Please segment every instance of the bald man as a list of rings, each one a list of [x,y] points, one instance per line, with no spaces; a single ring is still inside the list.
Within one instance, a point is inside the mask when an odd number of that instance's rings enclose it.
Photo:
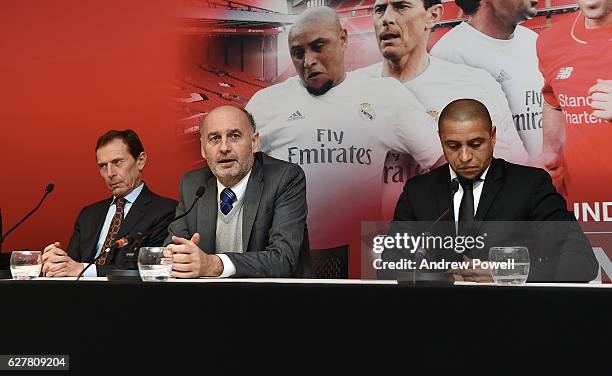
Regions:
[[[424,170],[442,162],[442,152],[435,131],[435,124],[419,101],[395,79],[358,76],[345,72],[344,54],[348,43],[346,30],[342,28],[334,10],[324,7],[314,7],[307,10],[299,16],[289,33],[288,43],[291,57],[298,75],[256,93],[248,104],[247,109],[252,112],[261,132],[261,150],[275,157],[302,166],[306,175],[309,212],[308,225],[312,248],[329,248],[346,245],[355,240],[351,258],[353,276],[358,276],[361,220],[381,220],[382,181],[385,157],[390,150],[411,154]]]
[[[490,246],[527,246],[530,252],[531,266],[529,273],[529,281],[590,281],[596,276],[598,265],[587,239],[581,231],[572,213],[567,211],[564,199],[556,191],[546,170],[514,164],[492,157],[496,139],[496,129],[485,106],[474,99],[458,99],[446,106],[440,115],[438,127],[439,137],[445,156],[449,163],[422,175],[410,179],[405,186],[395,210],[392,232],[431,232],[434,220],[441,219],[434,232],[459,237],[484,236],[484,246],[468,249],[444,249],[428,253],[432,260],[460,261],[487,260]],[[474,268],[454,269],[456,279],[480,282],[491,282],[490,270]],[[383,259],[388,261],[403,257],[396,249],[383,253]],[[406,225],[403,221],[426,221],[416,225]]]
[[[299,166],[276,159],[259,152],[259,134],[252,116],[244,109],[231,106],[222,106],[214,109],[206,116],[200,127],[201,154],[209,166],[188,173],[182,177],[180,188],[180,200],[176,212],[177,216],[183,213],[193,204],[197,192],[202,186],[205,192],[189,214],[169,227],[170,236],[165,242],[174,254],[174,259],[172,276],[176,278],[221,277],[309,277],[309,259],[308,236],[306,229],[307,204],[304,172]]]

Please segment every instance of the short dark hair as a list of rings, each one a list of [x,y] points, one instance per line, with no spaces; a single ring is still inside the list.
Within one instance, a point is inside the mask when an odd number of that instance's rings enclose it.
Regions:
[[[431,7],[435,5],[441,4],[441,0],[422,0],[424,5],[425,9],[429,9]]]
[[[96,151],[116,139],[120,139],[127,145],[129,153],[135,158],[133,159],[137,159],[143,151],[144,153],[144,148],[137,134],[131,129],[121,131],[119,130],[110,130],[98,138],[96,145]]]
[[[438,130],[440,131],[444,122],[448,120],[459,122],[482,120],[490,131],[492,128],[492,122],[489,111],[484,104],[477,100],[464,98],[465,99],[458,99],[451,102],[444,108],[440,114],[438,122]]]
[[[455,3],[463,10],[464,14],[469,15],[475,14],[478,9],[479,9],[481,1],[479,0],[455,0]]]

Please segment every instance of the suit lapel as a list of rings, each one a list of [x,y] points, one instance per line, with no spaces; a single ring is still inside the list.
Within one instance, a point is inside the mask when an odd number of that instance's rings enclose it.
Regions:
[[[475,221],[483,221],[492,203],[495,199],[503,183],[503,162],[499,160],[493,159],[485,180],[479,203],[475,217]]]
[[[87,262],[91,261],[95,258],[95,254],[100,234],[101,234],[105,219],[113,199],[109,198],[103,202],[97,210],[99,211],[93,217],[97,219],[91,223],[92,229],[92,234],[96,234],[96,236],[92,237],[91,242],[86,248],[88,250],[88,254],[84,256],[83,260],[86,260]]]
[[[151,193],[145,185],[144,185],[142,190],[136,199],[132,204],[130,209],[128,213],[125,217],[117,234],[116,239],[119,239],[130,233],[136,224],[141,220],[145,213],[148,205],[151,203],[152,199]]]
[[[133,230],[137,223],[139,223],[146,213],[147,207],[152,201],[152,195],[145,184],[142,190],[136,199],[132,204],[128,213],[125,217],[117,234],[115,240],[119,239],[129,234]],[[118,251],[117,252],[109,254],[107,260],[107,265],[111,263]]]
[[[205,192],[201,200],[197,205],[197,222],[196,227],[197,231],[200,231],[200,248],[209,253],[216,253],[216,229],[218,209],[217,190],[217,185],[215,176],[211,174],[207,181],[205,183]]]
[[[454,211],[452,203],[451,190],[450,183],[451,183],[449,167],[448,164],[446,164],[440,168],[438,178],[441,183],[436,185],[436,197],[437,215],[431,220],[434,220],[444,213],[443,212],[450,208],[449,212],[442,220],[454,219]]]
[[[259,205],[264,186],[263,179],[263,169],[261,155],[257,152],[249,179],[244,197],[242,227],[242,238],[243,252],[247,252],[250,237]]]
[[[436,210],[435,217],[431,219],[433,226],[433,221],[440,217],[444,212],[448,210],[448,213],[440,219],[439,223],[431,230],[434,234],[454,234],[454,215],[453,198],[451,197],[450,174],[449,165],[446,164],[439,169],[439,173],[438,178],[440,183],[436,185],[436,190],[435,194],[436,200]]]

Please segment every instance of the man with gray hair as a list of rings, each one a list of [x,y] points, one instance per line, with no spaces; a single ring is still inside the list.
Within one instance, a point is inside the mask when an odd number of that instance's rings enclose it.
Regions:
[[[204,276],[223,277],[308,277],[309,259],[308,236],[306,228],[307,207],[306,202],[306,184],[303,170],[299,166],[276,159],[259,152],[259,134],[252,116],[242,108],[227,105],[215,108],[205,118],[200,127],[202,155],[209,166],[184,174],[180,186],[180,199],[176,215],[184,214],[197,198],[196,193],[204,189],[203,195],[189,214],[169,227],[170,234],[165,243],[174,255],[172,276],[178,278],[196,278]]]

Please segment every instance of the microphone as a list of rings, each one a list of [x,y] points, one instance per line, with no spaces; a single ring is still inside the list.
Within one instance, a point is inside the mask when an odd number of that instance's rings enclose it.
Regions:
[[[451,204],[427,229],[426,233],[429,233],[437,223],[447,216],[450,212],[454,205],[453,202],[453,198],[459,188],[459,183],[457,178],[452,179],[450,186],[451,188]]]
[[[101,251],[99,255],[92,260],[79,274],[76,279],[78,281],[89,267],[99,260],[103,254],[109,253],[121,248],[129,244],[136,244],[140,242],[149,235],[165,227],[167,227],[172,223],[184,217],[190,213],[199,199],[203,196],[205,189],[203,186],[199,186],[194,196],[194,201],[187,211],[180,215],[175,217],[169,221],[163,222],[154,227],[148,231],[142,232],[138,232],[133,235],[127,235],[120,239],[114,241],[111,247]]]
[[[45,187],[45,192],[42,198],[39,202],[37,206],[33,209],[22,219],[5,233],[1,236],[0,240],[0,244],[2,244],[8,235],[12,232],[24,222],[28,218],[35,212],[38,210],[49,193],[51,193],[54,189],[54,184],[50,183]]]
[[[138,232],[132,235],[127,235],[122,238],[115,241],[109,251],[122,248],[130,244],[134,244],[143,240],[147,236],[161,228],[156,227],[148,231],[144,232]],[[192,204],[188,210],[184,213],[174,218],[163,227],[169,226],[172,223],[188,215],[191,211],[200,197],[204,194],[205,190],[204,186],[200,186],[197,190],[195,194],[195,198]]]
[[[459,188],[459,183],[457,178],[453,178],[450,184],[451,192],[451,205],[430,225],[424,233],[425,235],[429,234],[434,227],[444,218],[449,214],[454,205],[453,202],[453,198]],[[420,265],[423,259],[426,259],[427,255],[427,249],[422,248],[415,251],[415,266]],[[417,276],[412,276],[415,278]]]
[[[418,266],[428,255],[427,249],[423,248],[416,251],[415,254],[416,267],[414,271],[409,272],[399,273],[397,279],[398,285],[403,286],[413,286],[417,285],[436,286],[446,286],[454,284],[454,277],[451,273],[445,272],[422,272]],[[453,199],[454,194],[459,190],[459,183],[457,178],[455,178],[450,182],[451,194],[451,206],[447,209],[428,227],[427,234],[440,221],[449,214],[451,210],[454,206]]]
[[[454,194],[455,195],[459,188],[459,183],[457,178],[453,178],[450,185],[451,187],[451,205],[433,222],[429,229],[430,230],[441,220],[449,214],[454,205],[452,201],[453,201]]]

